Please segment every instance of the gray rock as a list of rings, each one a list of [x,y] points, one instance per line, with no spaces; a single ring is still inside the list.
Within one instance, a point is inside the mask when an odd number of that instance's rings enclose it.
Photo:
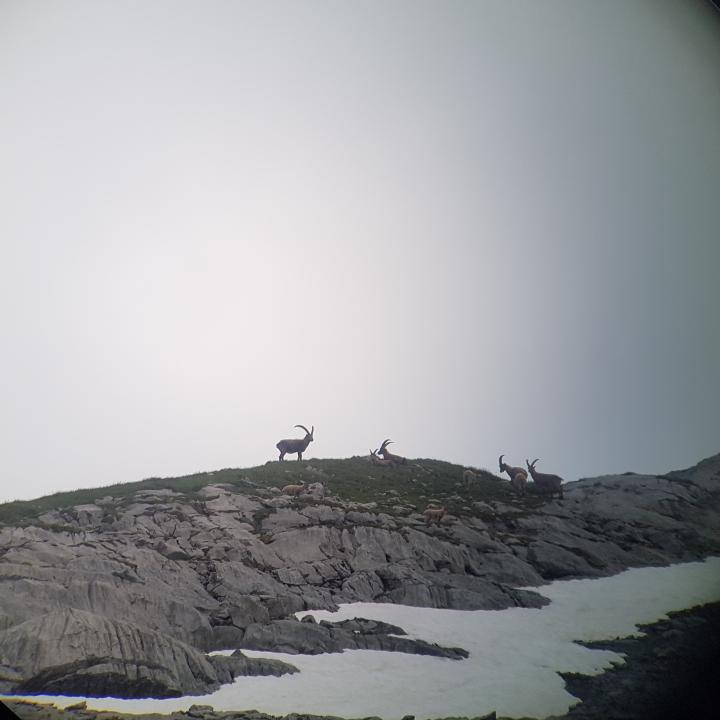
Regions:
[[[0,664],[16,668],[22,677],[14,689],[15,694],[37,693],[79,695],[94,697],[112,694],[121,697],[172,697],[187,694],[201,694],[217,688],[220,684],[212,665],[202,653],[165,635],[140,628],[133,624],[110,620],[84,611],[70,609],[55,612],[21,623],[0,634]]]
[[[343,627],[335,627],[330,634],[293,639],[294,630],[273,630],[273,622],[305,609],[334,608],[341,602],[374,601],[463,609],[541,606],[545,601],[538,593],[517,589],[559,578],[607,575],[628,567],[697,559],[720,552],[720,454],[688,469],[662,476],[614,475],[565,483],[565,499],[548,501],[536,496],[458,503],[474,509],[475,517],[458,517],[439,527],[429,527],[395,488],[378,487],[378,496],[396,505],[392,515],[378,511],[377,503],[348,502],[327,494],[335,489],[333,474],[323,476],[324,500],[319,494],[307,504],[286,498],[261,499],[273,494],[258,486],[220,484],[209,484],[193,498],[166,489],[143,491],[121,498],[102,497],[91,504],[45,512],[34,524],[23,527],[0,526],[0,635],[11,638],[17,649],[0,660],[0,690],[37,677],[53,688],[60,682],[109,686],[115,676],[122,692],[183,692],[218,680],[218,668],[205,658],[198,674],[184,675],[160,649],[168,647],[154,640],[159,664],[171,663],[151,674],[140,661],[134,677],[114,655],[85,668],[68,658],[64,672],[33,668],[34,636],[42,619],[60,607],[90,618],[97,627],[120,622],[197,652],[240,647],[251,627],[250,640],[270,646],[277,643],[332,647],[345,644]],[[445,501],[424,470],[417,468],[427,495]],[[382,646],[377,634],[361,633],[365,645]],[[288,484],[283,470],[278,469],[277,486]],[[314,624],[285,621],[311,629]]]
[[[599,570],[594,568],[582,557],[560,546],[542,541],[532,543],[529,547],[527,555],[528,559],[538,570],[543,577],[550,580],[569,577],[592,576],[598,576],[602,574]]]
[[[249,658],[239,650],[235,650],[230,656],[218,655],[212,655],[208,658],[216,670],[220,683],[227,683],[240,676],[279,676],[299,672],[295,666],[276,659],[262,658]]]
[[[173,697],[188,694],[205,694],[241,675],[280,675],[298,671],[292,665],[274,660],[248,658],[237,652],[230,656],[207,656],[191,647],[159,633],[142,629],[130,623],[114,621],[86,612],[71,609],[59,611],[28,621],[0,633],[0,676],[7,692],[22,693],[76,694],[97,697],[111,694],[120,697]]]
[[[701,461],[696,465],[690,468],[683,470],[671,472],[663,477],[674,488],[683,483],[689,483],[707,492],[711,492],[715,493],[720,491],[720,454]]]
[[[231,625],[219,625],[212,628],[212,632],[211,637],[205,649],[209,651],[235,649],[241,645],[244,634],[244,630]]]
[[[288,508],[278,508],[275,512],[271,514],[266,518],[262,520],[262,531],[272,533],[279,533],[290,529],[306,527],[311,524],[311,520],[305,515],[294,509]]]
[[[370,570],[363,570],[355,572],[343,581],[342,586],[342,592],[349,598],[355,598],[359,601],[366,602],[373,601],[383,593],[383,584],[381,580],[375,572]]]
[[[308,623],[295,620],[277,620],[265,625],[255,625],[248,628],[242,642],[242,648],[254,650],[270,650],[292,654],[312,654],[340,652],[344,649],[362,649],[392,651],[459,659],[468,657],[468,652],[460,648],[446,648],[420,640],[413,640],[394,636],[406,633],[401,628],[372,620],[357,619],[336,623]]]
[[[325,485],[321,482],[316,482],[308,485],[305,493],[316,499],[323,499],[325,496]],[[321,471],[319,474],[324,475]]]
[[[240,596],[234,598],[229,608],[229,612],[233,625],[239,628],[245,628],[254,623],[261,623],[268,622],[271,617],[267,608],[263,603],[251,596]]]
[[[330,622],[323,620],[320,624],[326,627],[340,629],[355,633],[362,633],[367,635],[374,634],[384,634],[405,635],[406,633],[401,627],[380,621],[362,618],[354,618],[336,622]]]
[[[341,642],[334,638],[326,628],[318,624],[304,623],[294,620],[276,620],[270,623],[262,625],[256,624],[247,628],[241,647],[250,650],[268,650],[291,654],[316,654],[328,652],[340,652],[343,648]]]
[[[210,714],[214,714],[214,710],[213,706],[206,705],[192,704],[185,713],[192,718],[202,718],[206,717]]]

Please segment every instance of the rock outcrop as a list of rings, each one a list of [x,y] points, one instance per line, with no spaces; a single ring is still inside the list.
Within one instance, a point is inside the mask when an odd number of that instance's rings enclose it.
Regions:
[[[461,648],[448,648],[422,641],[396,636],[405,634],[403,629],[364,619],[357,619],[340,623],[330,623],[322,620],[319,624],[288,619],[273,621],[267,624],[255,624],[248,627],[239,643],[240,647],[249,650],[276,651],[291,654],[312,654],[341,652],[345,649],[357,649],[380,650],[458,659],[469,657],[467,651]]]
[[[297,671],[293,666],[283,663],[243,657],[207,656],[195,649],[166,635],[125,622],[110,619],[85,611],[70,608],[39,616],[14,626],[0,633],[0,690],[20,694],[40,693],[93,696],[118,695],[124,697],[175,697],[187,694],[201,694],[217,689],[223,682],[229,682],[237,675],[280,674]]]
[[[540,606],[546,602],[539,591],[519,590],[558,578],[605,576],[629,567],[692,560],[720,552],[720,454],[687,470],[656,476],[630,474],[598,477],[565,484],[565,500],[549,500],[533,494],[531,482],[526,497],[515,497],[507,482],[488,475],[465,487],[460,467],[434,461],[420,461],[392,469],[375,468],[360,460],[318,461],[300,465],[272,463],[257,469],[198,476],[192,492],[175,480],[115,497],[103,490],[73,506],[57,507],[16,525],[4,518],[0,528],[0,681],[4,690],[67,692],[88,687],[126,696],[202,693],[253,665],[203,655],[212,650],[257,646],[265,649],[353,647],[341,627],[296,631],[292,613],[309,609],[334,609],[339,603],[366,601],[461,609],[499,609],[512,606]],[[316,483],[314,494],[296,498],[282,497],[277,489],[290,482]],[[420,511],[433,501],[446,506],[450,514],[439,524],[427,526]],[[384,645],[379,633],[349,633],[364,647]],[[317,640],[293,645],[287,633],[317,633]],[[63,651],[54,656],[36,643],[47,635]]]

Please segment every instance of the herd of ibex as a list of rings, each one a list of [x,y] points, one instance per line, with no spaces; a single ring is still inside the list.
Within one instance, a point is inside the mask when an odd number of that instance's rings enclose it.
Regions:
[[[499,473],[506,473],[510,479],[510,484],[517,494],[523,496],[528,482],[528,471],[532,478],[536,490],[545,495],[549,495],[551,500],[556,493],[559,499],[563,499],[562,478],[555,474],[541,473],[534,469],[539,458],[531,462],[526,459],[527,471],[523,468],[509,465],[503,461],[504,454],[499,456]],[[314,426],[308,431],[306,427],[298,424],[294,426],[306,431],[304,438],[286,439],[280,440],[275,446],[280,451],[279,460],[283,461],[286,453],[297,454],[298,461],[302,461],[302,454],[314,439]],[[386,447],[393,442],[389,438],[384,440],[378,450],[370,450],[369,460],[374,465],[388,467],[407,464],[407,458],[391,453]],[[446,513],[446,509],[430,507],[424,513],[427,523],[434,522],[438,524]],[[298,495],[304,491],[306,485],[287,485],[282,490],[285,494]],[[464,481],[467,487],[478,476],[473,470],[467,469],[462,473]]]

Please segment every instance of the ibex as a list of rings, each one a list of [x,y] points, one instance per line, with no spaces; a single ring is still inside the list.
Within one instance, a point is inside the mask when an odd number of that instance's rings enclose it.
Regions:
[[[298,457],[298,461],[302,461],[302,454],[313,440],[314,426],[312,426],[312,430],[308,431],[303,425],[296,425],[293,427],[298,427],[304,430],[306,434],[304,438],[300,439],[283,439],[276,444],[276,448],[280,451],[279,461],[283,461],[285,453],[290,453],[292,454],[297,453]]]
[[[463,470],[463,480],[465,488],[469,488],[472,483],[478,478],[478,474],[471,469],[467,468]]]
[[[392,453],[387,450],[387,446],[393,442],[389,438],[383,441],[381,447],[377,451],[378,454],[382,455],[385,460],[390,460],[397,464],[407,464],[407,460],[406,458]]]
[[[377,450],[370,450],[370,462],[374,465],[380,466],[395,467],[395,461],[391,458],[380,458],[377,454]]]
[[[511,485],[516,492],[521,495],[524,495],[528,474],[526,470],[520,467],[510,466],[503,462],[504,455],[499,456],[499,468],[501,473],[506,472],[510,478]]]
[[[282,487],[282,493],[286,495],[297,496],[305,492],[307,488],[306,484],[292,484]]]
[[[425,521],[428,526],[431,522],[435,522],[438,526],[445,515],[446,515],[447,511],[445,507],[440,508],[428,508],[422,513],[425,517]]]
[[[562,487],[563,479],[557,475],[553,474],[539,473],[533,468],[539,459],[535,459],[531,464],[526,458],[526,464],[535,484],[540,492],[547,494],[552,498],[555,493],[558,493],[559,499],[563,499],[563,491]]]

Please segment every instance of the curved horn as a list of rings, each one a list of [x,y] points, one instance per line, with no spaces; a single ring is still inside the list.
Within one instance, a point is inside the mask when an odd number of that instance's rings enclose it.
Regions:
[[[310,431],[306,430],[308,429],[302,425],[298,425],[300,424],[296,425],[293,427],[298,427],[304,430],[306,433],[311,435]]]
[[[311,437],[313,436],[314,432],[314,425],[312,425],[311,434],[310,432]]]
[[[539,460],[539,458],[534,459],[536,460],[531,461],[533,462],[528,466],[531,467],[534,469],[534,466]]]
[[[385,449],[388,444],[392,443],[393,442],[389,439],[385,439],[387,440],[384,440],[380,448],[380,450]]]
[[[502,471],[502,467],[503,463],[502,460],[504,456],[504,454],[499,456],[499,466],[501,471]]]

